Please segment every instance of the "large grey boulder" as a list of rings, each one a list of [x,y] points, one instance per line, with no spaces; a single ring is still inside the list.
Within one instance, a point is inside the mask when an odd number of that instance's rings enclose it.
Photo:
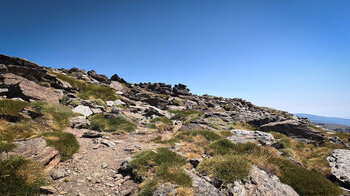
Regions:
[[[264,132],[258,131],[252,131],[235,129],[230,131],[233,135],[227,138],[229,140],[233,142],[234,143],[245,143],[249,142],[256,143],[263,145],[268,145],[268,146],[272,145],[275,141],[275,140],[272,134]]]
[[[342,185],[346,187],[350,187],[350,150],[342,149],[337,149],[332,152],[332,153],[327,159],[329,163],[331,168],[331,172],[332,176],[342,183]]]
[[[89,107],[87,106],[80,105],[76,107],[72,110],[72,111],[76,113],[82,114],[84,117],[87,117],[91,115],[92,113],[93,115],[93,113]]]
[[[309,125],[306,123],[300,121],[294,120],[285,120],[287,121],[269,123],[264,125],[259,128],[259,131],[273,131],[282,133],[289,136],[295,136],[310,139],[319,141],[323,141],[325,140],[325,136],[321,131],[314,129]]]
[[[270,176],[264,171],[254,166],[251,171],[249,177],[245,180],[240,180],[236,181],[232,184],[227,184],[229,195],[249,196],[253,195],[255,196],[266,195],[273,195],[296,196],[299,194],[292,188],[288,185],[281,183],[278,177],[274,175]]]

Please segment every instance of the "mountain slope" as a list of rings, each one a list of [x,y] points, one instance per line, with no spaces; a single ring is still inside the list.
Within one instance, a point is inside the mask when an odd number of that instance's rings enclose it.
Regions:
[[[296,115],[303,118],[306,118],[312,122],[317,123],[335,124],[339,125],[350,126],[350,119],[339,118],[333,117],[327,117],[314,115],[302,113],[297,113]]]
[[[321,129],[310,122],[287,112],[258,106],[239,98],[232,99],[206,95],[200,96],[192,94],[186,85],[180,84],[173,86],[162,83],[148,83],[132,84],[121,78],[116,74],[109,78],[92,70],[87,72],[76,68],[68,69],[55,69],[41,66],[21,58],[0,55],[0,151],[1,155],[0,170],[0,195],[34,195],[40,192],[56,195],[224,195],[339,195],[343,192],[338,185],[347,186],[350,181],[334,172],[327,160],[335,149],[348,149],[348,133],[341,134]],[[346,166],[338,167],[337,160],[331,159],[332,166],[339,168],[350,168]],[[48,187],[40,187],[45,180],[52,185]],[[340,152],[350,155],[350,151],[345,150]]]

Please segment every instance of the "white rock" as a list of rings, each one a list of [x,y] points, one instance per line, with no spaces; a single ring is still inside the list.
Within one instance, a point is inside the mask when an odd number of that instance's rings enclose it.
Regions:
[[[84,117],[87,117],[91,115],[92,113],[93,115],[93,113],[89,107],[87,106],[80,105],[78,106],[73,109],[73,112],[78,113],[84,115]]]

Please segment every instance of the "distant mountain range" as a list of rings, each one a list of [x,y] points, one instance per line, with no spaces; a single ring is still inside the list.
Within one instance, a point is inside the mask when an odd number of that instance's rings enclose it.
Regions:
[[[333,117],[327,117],[314,115],[302,113],[297,113],[296,115],[303,118],[307,118],[312,122],[316,123],[333,124],[348,126],[350,126],[350,119],[341,118]]]

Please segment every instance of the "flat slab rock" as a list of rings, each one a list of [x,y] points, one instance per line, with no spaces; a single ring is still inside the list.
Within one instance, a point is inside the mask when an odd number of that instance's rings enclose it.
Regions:
[[[16,147],[13,151],[9,152],[9,155],[19,155],[37,162],[43,165],[47,165],[58,153],[59,152],[55,149],[51,147],[47,146],[46,141],[42,138],[31,139],[33,140],[16,142],[15,141]],[[2,157],[5,156],[3,152]]]
[[[342,185],[347,187],[348,189],[350,186],[350,150],[342,149],[337,149],[332,152],[332,153],[327,159],[330,165],[331,169],[331,174],[338,180],[343,183]]]
[[[233,135],[226,138],[234,143],[244,143],[251,142],[269,146],[273,144],[275,141],[275,140],[272,134],[264,132],[258,131],[252,131],[235,129],[230,131]]]

